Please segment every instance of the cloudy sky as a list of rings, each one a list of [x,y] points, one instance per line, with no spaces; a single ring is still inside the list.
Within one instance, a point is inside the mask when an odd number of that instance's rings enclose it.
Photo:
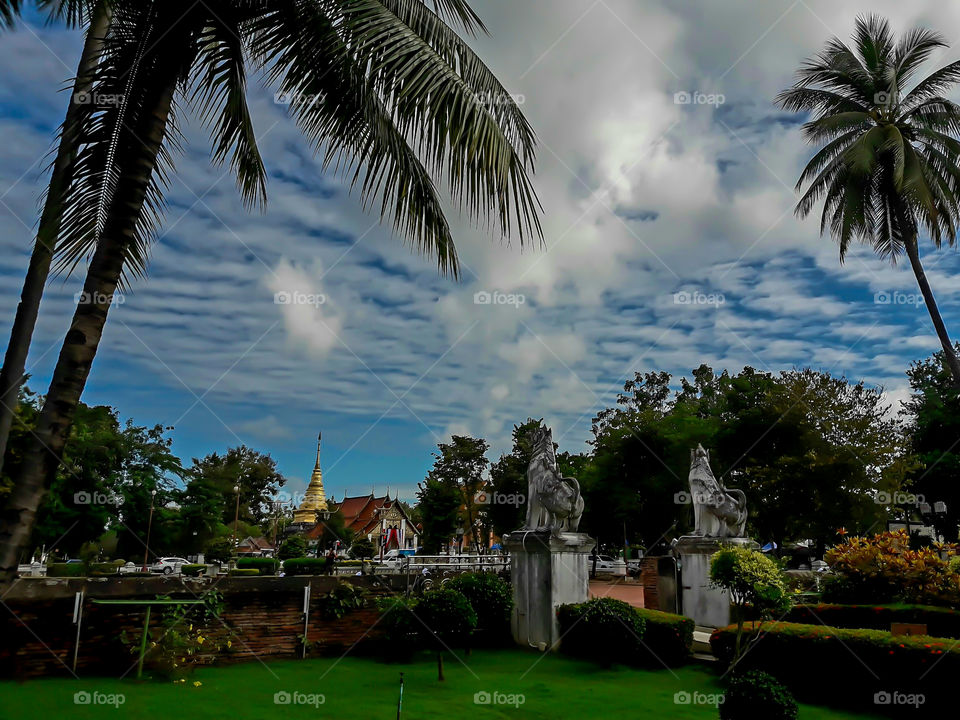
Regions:
[[[792,80],[793,70],[831,35],[850,36],[856,14],[875,10],[891,18],[898,31],[918,24],[941,30],[956,47],[935,55],[930,67],[960,58],[960,6],[933,2],[740,0],[474,0],[492,36],[470,41],[511,92],[517,94],[540,139],[535,184],[544,207],[545,246],[540,250],[505,244],[452,215],[465,276],[460,284],[438,276],[435,268],[365,214],[336,178],[325,175],[270,90],[251,89],[254,116],[270,177],[267,213],[244,213],[230,177],[210,165],[206,130],[188,126],[188,149],[171,184],[166,222],[153,251],[148,280],[136,283],[112,313],[84,400],[114,406],[140,424],[174,424],[175,449],[185,460],[242,442],[272,454],[298,490],[312,469],[315,433],[324,431],[324,468],[328,494],[358,493],[389,486],[408,498],[431,464],[431,451],[454,432],[480,435],[492,442],[491,459],[508,448],[511,426],[529,416],[546,418],[563,450],[585,451],[592,414],[614,402],[618,388],[636,371],[667,370],[679,376],[703,362],[736,372],[745,365],[773,371],[806,365],[885,387],[894,401],[905,395],[905,367],[939,347],[907,266],[892,267],[863,250],[840,265],[833,241],[819,237],[817,221],[794,218],[794,183],[809,152],[798,135],[800,119],[775,109],[770,100]],[[25,270],[53,135],[66,106],[65,81],[73,74],[81,40],[77,33],[35,22],[0,38],[0,336],[5,342]],[[45,390],[81,277],[56,278],[47,293],[29,361],[33,389]],[[960,286],[952,277],[960,267],[954,250],[929,251],[925,262],[948,326],[960,335]],[[276,304],[276,292],[323,297],[317,305]],[[513,303],[476,303],[484,291]]]

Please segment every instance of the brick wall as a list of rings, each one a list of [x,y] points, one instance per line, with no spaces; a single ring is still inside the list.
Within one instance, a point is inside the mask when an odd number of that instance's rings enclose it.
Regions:
[[[143,626],[145,606],[97,605],[92,599],[151,599],[161,595],[187,599],[197,598],[214,586],[225,600],[221,620],[236,633],[231,650],[217,660],[231,662],[299,657],[301,650],[299,638],[304,632],[303,599],[305,585],[311,584],[310,622],[307,634],[311,654],[341,652],[356,644],[361,644],[377,637],[375,598],[404,590],[398,582],[395,590],[386,579],[350,578],[350,582],[369,591],[367,606],[338,619],[327,619],[321,610],[322,596],[343,580],[325,577],[232,577],[209,581],[161,577],[154,578],[22,579],[4,599],[0,628],[0,677],[24,677],[44,675],[70,675],[76,639],[76,626],[72,621],[75,593],[82,590],[86,594],[77,661],[77,675],[121,675],[135,671],[136,657],[121,638],[139,639]],[[159,622],[163,607],[153,607],[151,623]]]

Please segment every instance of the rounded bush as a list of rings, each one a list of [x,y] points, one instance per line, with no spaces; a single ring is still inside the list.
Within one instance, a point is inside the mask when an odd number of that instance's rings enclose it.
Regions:
[[[446,645],[466,642],[477,626],[477,615],[465,596],[456,590],[443,588],[426,592],[415,605],[415,613],[422,623],[419,629],[427,643]]]
[[[795,720],[798,716],[798,706],[790,691],[774,677],[761,671],[751,671],[734,677],[729,684],[724,701],[720,706],[720,720],[753,720],[758,717],[767,720]]]
[[[280,561],[274,558],[258,557],[251,557],[247,558],[238,558],[236,565],[237,569],[256,569],[260,575],[275,575],[280,565]]]
[[[186,564],[181,567],[181,574],[186,576],[195,577],[199,576],[205,572],[208,566],[204,564]]]
[[[256,576],[260,575],[260,571],[255,568],[236,568],[230,570],[228,574],[232,576]]]
[[[445,587],[460,592],[466,597],[477,616],[477,630],[490,641],[510,640],[510,617],[513,604],[512,588],[509,583],[492,573],[479,572],[477,573],[464,573],[450,580]]]
[[[321,558],[316,558],[303,557],[284,560],[283,565],[284,575],[320,575],[325,572],[326,564],[325,559]]]
[[[642,642],[645,630],[645,621],[634,608],[625,602],[610,598],[598,598],[581,604],[563,605],[558,608],[558,620],[562,637],[561,650],[569,654],[594,660],[606,665],[616,662],[633,665],[642,663],[646,658]]]
[[[81,577],[86,575],[84,564],[80,563],[51,563],[47,565],[46,574],[49,577]]]

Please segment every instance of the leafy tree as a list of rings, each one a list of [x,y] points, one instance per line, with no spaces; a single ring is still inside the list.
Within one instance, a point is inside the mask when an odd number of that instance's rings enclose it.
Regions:
[[[437,257],[441,270],[459,273],[455,247],[435,181],[442,179],[475,220],[491,220],[503,236],[517,231],[522,241],[540,235],[539,206],[528,174],[533,165],[534,132],[505,89],[446,21],[471,32],[484,26],[465,0],[433,0],[434,12],[420,0],[337,0],[321,3],[235,2],[212,0],[185,9],[165,2],[111,3],[112,19],[90,87],[92,97],[124,97],[122,104],[80,104],[61,136],[74,167],[64,191],[55,195],[62,215],[56,246],[67,269],[90,255],[83,292],[90,301],[78,304],[55,368],[34,439],[0,523],[0,584],[7,585],[16,573],[16,555],[28,539],[35,510],[52,481],[97,350],[116,289],[132,275],[142,275],[164,203],[164,189],[179,138],[176,107],[191,106],[213,127],[214,161],[229,162],[245,204],[263,206],[266,175],[246,101],[246,71],[253,69],[276,89],[295,98],[290,108],[311,144],[324,149],[324,166],[339,169],[359,188],[364,206],[375,204],[416,247]]]
[[[499,460],[490,466],[490,492],[508,496],[523,496],[527,502],[528,485],[527,471],[533,450],[533,432],[540,425],[540,421],[529,420],[513,427],[513,447],[511,453],[502,455]],[[513,505],[506,503],[490,504],[486,511],[494,534],[502,536],[523,526],[526,514],[526,505]]]
[[[454,435],[450,443],[440,443],[434,456],[435,462],[418,494],[420,501],[420,511],[424,521],[424,545],[433,553],[449,539],[459,526],[463,527],[473,540],[477,551],[482,552],[489,544],[490,523],[488,515],[488,506],[477,502],[477,497],[487,484],[484,475],[489,463],[484,453],[490,448],[486,440]]]
[[[211,541],[205,546],[204,553],[205,559],[210,562],[223,563],[229,562],[233,555],[234,551],[233,543],[229,537],[221,537]]]
[[[907,373],[913,394],[904,409],[909,425],[909,440],[911,449],[918,461],[918,465],[910,471],[911,491],[924,497],[929,504],[942,500],[946,505],[946,515],[937,519],[938,529],[948,541],[957,541],[960,522],[960,462],[960,400],[942,353],[938,352],[931,357],[913,364]]]
[[[307,552],[307,543],[301,535],[292,535],[281,543],[277,552],[277,557],[282,560],[305,557]]]
[[[365,538],[361,538],[354,541],[350,549],[351,555],[361,560],[373,558],[376,553],[376,548],[373,542]]]
[[[320,533],[317,539],[318,555],[324,550],[334,545],[338,540],[344,548],[349,547],[354,539],[354,531],[346,526],[343,514],[339,510],[326,514],[321,514],[318,518],[318,522]]]
[[[857,17],[853,49],[834,37],[819,55],[802,65],[795,85],[778,96],[777,102],[787,110],[811,112],[814,117],[803,126],[804,137],[812,144],[823,145],[802,173],[797,185],[809,184],[795,211],[805,217],[822,197],[824,201],[820,232],[828,229],[839,243],[842,262],[852,240],[868,241],[880,256],[894,261],[906,253],[934,326],[955,385],[960,386],[960,360],[954,350],[921,263],[918,241],[922,227],[938,249],[944,239],[953,246],[960,214],[956,199],[960,174],[960,142],[954,137],[960,130],[960,106],[943,96],[960,78],[960,61],[955,61],[910,85],[916,73],[933,52],[948,45],[939,33],[916,28],[896,41],[885,18]]]
[[[237,495],[232,488],[239,487],[239,519],[250,524],[266,526],[271,512],[271,500],[286,482],[286,478],[276,470],[276,461],[271,457],[242,445],[229,450],[223,455],[212,453],[201,459],[194,458],[188,472],[189,481],[185,493],[206,503],[204,507],[212,508],[215,503],[208,500],[214,497],[222,498],[220,522],[232,528],[234,521]]]

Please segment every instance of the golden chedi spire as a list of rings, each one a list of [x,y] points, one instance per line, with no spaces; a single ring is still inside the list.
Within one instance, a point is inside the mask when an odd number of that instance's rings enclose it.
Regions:
[[[323,433],[318,433],[317,454],[315,466],[302,503],[294,514],[293,523],[317,524],[317,511],[327,511],[328,507],[322,480],[322,474],[320,460],[321,437]]]

